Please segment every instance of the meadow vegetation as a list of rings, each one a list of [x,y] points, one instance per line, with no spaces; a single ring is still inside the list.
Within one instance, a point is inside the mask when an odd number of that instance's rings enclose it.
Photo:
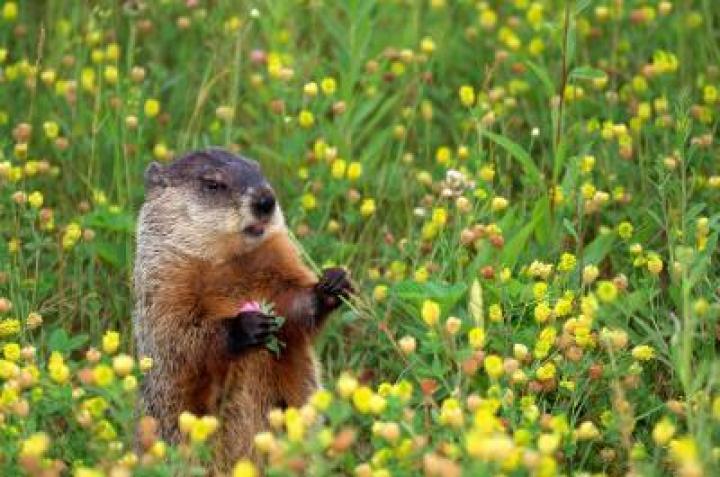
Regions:
[[[317,344],[327,385],[304,408],[271,411],[270,430],[254,438],[266,464],[263,470],[242,459],[234,469],[234,477],[302,475],[409,476],[711,476],[720,474],[720,365],[718,360],[720,187],[720,8],[715,0],[490,0],[94,1],[2,1],[0,19],[0,475],[100,477],[204,475],[217,419],[183,413],[180,423],[187,441],[176,447],[157,439],[151,421],[135,418],[136,391],[152,361],[133,352],[131,286],[135,217],[143,196],[143,171],[152,160],[164,162],[192,149],[220,145],[258,160],[280,196],[287,222],[313,268],[342,264],[351,270],[360,294],[333,317]]]

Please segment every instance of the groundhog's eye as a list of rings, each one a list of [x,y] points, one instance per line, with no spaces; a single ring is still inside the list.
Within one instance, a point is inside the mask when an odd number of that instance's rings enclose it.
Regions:
[[[223,191],[227,189],[227,185],[221,182],[211,179],[203,179],[203,190],[210,192],[218,192]]]

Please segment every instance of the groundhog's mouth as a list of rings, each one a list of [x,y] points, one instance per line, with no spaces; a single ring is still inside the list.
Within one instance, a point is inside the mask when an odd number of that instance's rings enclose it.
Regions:
[[[242,231],[247,235],[254,237],[259,237],[263,235],[265,231],[265,227],[262,223],[258,223],[247,226]]]

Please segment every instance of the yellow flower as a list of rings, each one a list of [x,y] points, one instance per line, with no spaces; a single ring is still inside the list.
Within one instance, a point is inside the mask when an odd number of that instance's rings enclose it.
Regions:
[[[110,61],[115,61],[119,59],[120,55],[120,45],[116,43],[110,43],[107,47],[105,53],[106,58]]]
[[[254,440],[254,444],[257,449],[263,453],[267,453],[271,451],[276,445],[275,436],[269,431],[264,431],[255,435]]]
[[[383,397],[378,394],[373,394],[370,399],[369,404],[369,408],[371,413],[375,415],[381,414],[385,409],[387,405],[387,402],[384,397]]]
[[[648,271],[654,275],[658,275],[662,272],[663,268],[663,262],[659,255],[653,253],[648,255],[647,262],[647,267]]]
[[[575,431],[574,435],[577,439],[581,441],[588,440],[594,440],[600,436],[600,432],[592,421],[583,421],[580,425]]]
[[[49,447],[50,440],[47,434],[43,432],[38,432],[33,434],[22,442],[20,452],[20,456],[25,457],[41,458],[47,451]]]
[[[543,19],[543,5],[537,2],[533,2],[528,10],[526,14],[527,19],[529,24],[536,28],[542,23]]]
[[[528,50],[531,55],[536,56],[540,55],[544,51],[545,47],[544,41],[540,37],[535,37],[530,40],[528,46]]]
[[[597,278],[599,274],[599,270],[597,266],[589,264],[583,268],[582,277],[583,284],[588,285],[593,283]]]
[[[561,298],[557,301],[553,311],[554,315],[558,317],[562,317],[566,316],[570,314],[572,310],[573,301],[572,297],[567,296]]]
[[[339,395],[344,398],[348,398],[355,390],[358,386],[358,380],[346,372],[343,372],[339,377],[336,383],[336,389]]]
[[[438,164],[447,165],[450,161],[452,156],[452,152],[450,148],[446,146],[440,146],[436,151],[435,157]]]
[[[59,134],[59,126],[56,122],[52,121],[47,121],[43,123],[43,129],[45,134],[48,139],[56,139]]]
[[[235,111],[233,107],[229,105],[221,105],[216,108],[215,113],[216,117],[221,120],[226,122],[230,122],[235,116]]]
[[[497,379],[503,375],[504,371],[503,366],[503,362],[502,358],[496,355],[492,354],[485,357],[484,362],[484,367],[486,372],[491,379]]]
[[[719,97],[718,90],[715,86],[711,85],[706,85],[703,89],[703,101],[707,104],[713,104],[717,102]]]
[[[573,254],[569,253],[562,253],[558,266],[558,270],[564,272],[572,271],[575,267],[577,262],[576,258]]]
[[[95,384],[101,387],[106,387],[110,385],[114,380],[114,374],[113,370],[108,365],[100,364],[93,369],[93,377]]]
[[[692,437],[686,436],[670,441],[669,446],[669,454],[671,459],[677,463],[681,464],[686,463],[696,462],[698,453],[696,444]],[[697,473],[696,473],[693,475],[702,475]]]
[[[236,463],[233,469],[232,477],[258,477],[258,471],[254,464],[250,461],[246,459],[242,459]]]
[[[73,222],[66,226],[62,239],[62,245],[64,249],[70,249],[75,245],[82,235],[82,231],[80,227],[77,223]]]
[[[603,302],[610,303],[614,301],[617,297],[618,292],[617,288],[613,282],[608,280],[604,280],[599,282],[596,290],[598,298]]]
[[[675,434],[676,428],[672,421],[668,417],[664,417],[656,423],[653,429],[652,433],[652,437],[656,444],[662,446],[666,445]]]
[[[115,331],[107,331],[104,335],[102,339],[102,348],[104,352],[108,354],[112,354],[116,353],[119,347],[120,341],[120,334]]]
[[[354,161],[349,164],[347,171],[347,177],[350,181],[354,181],[358,179],[362,174],[362,165],[359,161]]]
[[[337,87],[336,80],[331,77],[326,77],[321,80],[320,86],[324,94],[329,96],[335,93]]]
[[[473,327],[468,333],[468,339],[470,346],[474,349],[478,349],[482,348],[485,342],[485,333],[483,328],[477,327]]]
[[[433,209],[431,219],[432,223],[439,227],[441,227],[445,225],[447,221],[448,213],[446,208],[442,207],[437,207]]]
[[[331,174],[333,178],[338,179],[342,179],[345,175],[347,167],[347,164],[345,160],[340,158],[336,158],[332,163],[331,168]]]
[[[534,310],[534,314],[535,320],[539,323],[544,323],[548,321],[552,315],[552,311],[547,301],[540,302],[542,303],[537,304]]]
[[[316,391],[310,399],[310,403],[317,409],[321,411],[326,411],[332,401],[332,393],[324,389],[320,390]]]
[[[120,354],[113,358],[113,369],[117,375],[122,377],[127,376],[131,372],[134,367],[134,361],[132,357],[126,354]]]
[[[32,208],[39,209],[43,204],[43,194],[39,191],[33,191],[28,197],[28,202]]]
[[[365,386],[361,386],[353,391],[352,396],[352,400],[353,404],[358,411],[363,414],[368,414],[371,410],[371,400],[373,396],[373,392],[369,387]]]
[[[108,402],[104,398],[100,397],[96,397],[94,398],[90,398],[83,402],[81,406],[82,410],[86,411],[93,417],[98,418],[103,415],[109,406]]]
[[[151,357],[145,356],[140,359],[139,363],[139,367],[142,372],[145,373],[152,369],[153,361]]]
[[[427,54],[431,54],[435,51],[436,47],[436,45],[432,38],[428,37],[424,37],[421,41],[420,46],[420,48],[422,52]]]
[[[419,283],[426,283],[429,278],[429,273],[428,269],[424,266],[420,266],[414,273],[414,280]]]
[[[494,322],[499,322],[503,320],[503,314],[502,307],[498,304],[493,304],[489,306],[488,313],[489,319]]]
[[[303,88],[303,93],[307,96],[311,97],[315,97],[318,93],[318,86],[316,82],[312,81],[305,84]]]
[[[19,372],[19,368],[14,362],[4,359],[0,359],[0,379],[6,380],[15,377]]]
[[[208,437],[214,433],[218,427],[219,424],[217,419],[213,416],[203,416],[202,418],[195,420],[190,430],[190,438],[191,442],[198,443],[206,441]]]
[[[459,91],[459,95],[461,103],[462,104],[467,107],[471,107],[475,101],[475,92],[472,86],[465,85],[460,87]]]
[[[536,371],[536,376],[539,380],[544,381],[549,380],[554,378],[556,374],[556,367],[551,361],[539,367]]]
[[[462,427],[464,420],[464,416],[458,400],[454,398],[448,398],[443,401],[439,418],[440,424],[449,425],[455,427]]]
[[[97,425],[94,430],[96,436],[100,439],[106,441],[111,441],[117,437],[117,432],[111,423],[107,420],[103,419]]]
[[[493,166],[491,165],[485,165],[481,167],[479,172],[480,178],[484,181],[488,182],[492,181],[495,175],[495,170]]]
[[[59,352],[52,352],[48,364],[48,369],[50,378],[57,383],[60,384],[66,383],[70,375],[70,370],[64,363],[62,356]]]
[[[10,361],[14,362],[18,361],[21,355],[21,349],[18,343],[8,343],[3,346],[3,354],[6,359]]]
[[[538,437],[537,443],[537,447],[539,452],[544,455],[549,455],[555,452],[560,442],[560,436],[556,434],[544,433]]]
[[[546,282],[540,281],[533,284],[533,295],[535,299],[539,301],[544,299],[546,297],[548,286]]]
[[[106,475],[101,471],[96,469],[85,467],[76,467],[73,473],[73,477],[103,477]]]
[[[628,240],[632,237],[633,233],[633,227],[631,223],[626,221],[621,223],[618,226],[618,235],[622,238],[626,240]]]
[[[393,384],[391,395],[399,397],[402,402],[407,403],[411,399],[413,392],[413,386],[408,380],[402,380],[394,385]]]
[[[313,113],[307,110],[303,110],[299,113],[298,120],[300,126],[307,129],[312,127],[315,123],[315,119]]]
[[[638,345],[632,349],[632,356],[636,359],[640,361],[647,361],[653,359],[655,356],[655,352],[654,348],[648,345]]]
[[[156,117],[159,113],[161,108],[160,102],[156,99],[147,99],[144,104],[144,112],[147,117],[152,118]]]
[[[376,301],[381,302],[385,301],[388,295],[388,286],[386,285],[376,285],[373,291],[373,297]]]
[[[157,142],[153,147],[153,154],[156,159],[161,160],[166,160],[170,158],[169,151],[167,145],[163,142]]]
[[[498,18],[497,13],[493,10],[489,8],[484,8],[480,14],[480,24],[484,29],[489,30],[495,27]]]
[[[132,375],[127,375],[129,376],[125,376],[122,382],[123,389],[128,392],[131,392],[137,389],[137,383],[138,385],[137,379],[136,377]]]
[[[306,210],[311,210],[317,207],[317,202],[315,196],[311,193],[309,192],[302,195],[301,199],[301,203],[302,207]]]
[[[119,75],[117,67],[110,65],[105,67],[103,72],[103,76],[105,80],[108,84],[113,84],[117,83],[118,77]]]
[[[198,419],[195,415],[187,411],[183,411],[178,417],[178,426],[181,433],[185,434],[189,434],[192,429],[195,425]]]
[[[368,217],[375,213],[376,207],[374,199],[370,198],[367,198],[362,201],[360,209],[361,216]]]
[[[16,334],[20,332],[21,327],[20,325],[20,321],[16,319],[7,319],[0,321],[0,338],[8,337]]]
[[[524,361],[527,357],[529,353],[529,351],[526,345],[519,343],[515,343],[513,346],[513,355],[516,359],[520,361]]]
[[[9,21],[13,21],[17,18],[18,14],[18,7],[16,2],[8,1],[3,5],[2,14],[4,20]]]
[[[424,300],[421,311],[421,316],[423,320],[428,326],[432,327],[436,325],[439,320],[441,311],[438,303],[432,300]]]

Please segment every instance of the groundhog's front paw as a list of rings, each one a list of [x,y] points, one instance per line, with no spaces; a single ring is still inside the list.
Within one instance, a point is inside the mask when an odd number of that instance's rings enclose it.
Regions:
[[[337,308],[341,303],[342,299],[346,299],[354,292],[348,272],[342,268],[337,267],[325,269],[320,279],[315,288],[321,307],[326,310],[331,310]]]
[[[226,320],[226,325],[228,329],[228,352],[233,355],[237,355],[251,348],[266,345],[277,330],[277,323],[275,317],[266,314],[260,311],[242,311],[234,318]]]

